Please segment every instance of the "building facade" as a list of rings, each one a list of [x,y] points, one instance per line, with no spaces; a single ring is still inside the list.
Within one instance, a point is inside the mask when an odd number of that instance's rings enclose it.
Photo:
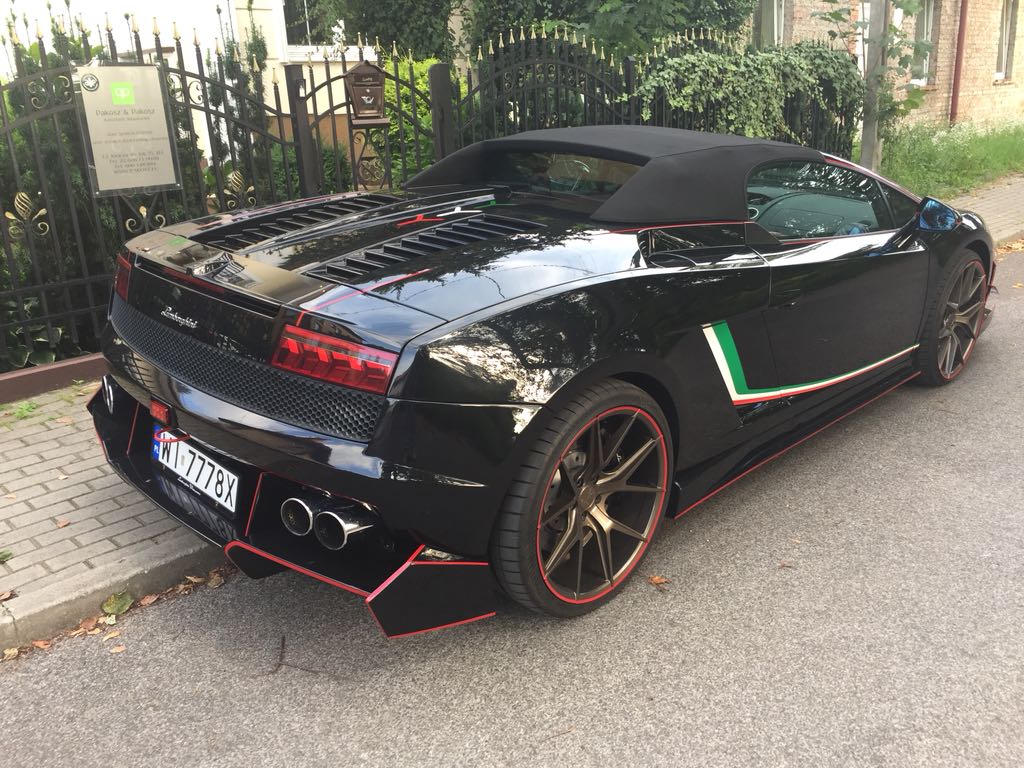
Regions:
[[[1024,45],[1018,38],[1024,34],[1024,1],[1015,0],[921,0],[921,11],[908,17],[896,10],[891,20],[915,39],[932,43],[930,53],[915,60],[911,82],[924,90],[923,105],[910,114],[911,120],[936,123],[953,120],[987,123],[1024,120]],[[761,0],[755,14],[754,37],[762,44],[788,44],[802,40],[826,38],[832,26],[814,13],[831,9],[820,0]],[[870,3],[854,0],[850,7],[854,18],[866,21],[870,18]],[[962,42],[962,61],[957,94],[955,72],[958,49]],[[852,52],[863,62],[863,45],[858,39]]]

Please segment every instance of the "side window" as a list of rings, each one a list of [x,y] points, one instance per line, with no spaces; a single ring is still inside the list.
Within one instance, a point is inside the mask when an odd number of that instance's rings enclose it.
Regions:
[[[887,206],[878,182],[848,168],[822,162],[788,161],[761,166],[752,173],[747,182],[748,216],[781,239],[822,238],[855,234],[890,229],[892,224]]]
[[[918,206],[913,199],[894,189],[883,184],[882,188],[888,201],[893,215],[895,227],[901,227],[907,223],[916,216]]]

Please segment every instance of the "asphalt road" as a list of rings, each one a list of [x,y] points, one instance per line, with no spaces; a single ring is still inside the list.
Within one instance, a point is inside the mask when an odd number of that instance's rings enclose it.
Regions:
[[[496,619],[398,641],[385,641],[359,601],[311,580],[286,574],[255,583],[235,576],[226,585],[129,614],[119,624],[126,651],[114,656],[98,637],[70,639],[0,667],[0,763],[6,766],[238,766],[496,764],[732,766],[737,765],[1021,766],[1024,762],[1024,286],[1024,253],[1001,263],[996,318],[960,381],[939,391],[907,386],[861,411],[664,528],[645,565],[620,597],[596,613],[569,623],[534,616],[505,603]],[[651,574],[672,579],[664,593],[646,582]]]

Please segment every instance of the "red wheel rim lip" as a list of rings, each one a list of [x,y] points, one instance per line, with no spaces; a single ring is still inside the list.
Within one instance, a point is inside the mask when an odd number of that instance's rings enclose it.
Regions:
[[[984,320],[984,314],[988,296],[988,277],[981,259],[975,259],[968,262],[964,269],[970,266],[976,266],[982,276],[983,282],[981,288],[981,304],[974,330],[975,336],[970,342],[959,366],[947,377],[943,372],[940,365],[938,371],[941,378],[946,381],[951,381],[958,377],[964,370],[976,344],[978,337],[978,332]]]
[[[655,531],[668,487],[668,457],[664,434],[657,422],[651,415],[639,407],[631,406],[616,406],[593,417],[572,437],[548,479],[540,506],[541,511],[545,507],[548,493],[560,463],[568,452],[581,436],[596,422],[609,415],[621,412],[637,414],[645,419],[653,429],[658,438],[662,459],[661,493],[658,495],[654,523],[651,527],[651,532]],[[603,597],[613,590],[626,579],[639,563],[653,536],[649,535],[633,557],[633,562],[615,579],[606,587],[596,594],[581,599],[567,597],[551,584],[544,572],[540,546],[541,515],[539,513],[535,541],[538,569],[546,587],[557,599],[570,604],[587,604]]]

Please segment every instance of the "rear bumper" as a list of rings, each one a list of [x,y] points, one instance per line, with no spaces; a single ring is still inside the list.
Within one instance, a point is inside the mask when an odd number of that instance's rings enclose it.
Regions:
[[[391,479],[388,463],[365,455],[358,444],[332,445],[287,431],[265,432],[232,411],[232,406],[219,402],[219,425],[182,408],[182,398],[169,398],[180,428],[194,444],[240,478],[235,513],[208,500],[155,462],[152,453],[154,422],[148,411],[149,394],[135,383],[123,386],[119,377],[108,376],[88,406],[109,464],[127,481],[178,520],[225,551],[226,556],[246,574],[257,579],[289,568],[343,589],[363,599],[387,636],[396,637],[493,616],[495,586],[489,564],[480,557],[441,559],[427,557],[426,543],[451,553],[436,541],[427,542],[414,528],[394,524],[423,505],[423,499],[440,493],[427,491],[429,473],[419,473],[417,481]],[[292,495],[311,495],[321,498],[329,495],[363,500],[379,512],[379,519],[369,531],[356,535],[342,551],[325,550],[311,535],[296,537],[286,531],[279,517],[280,502]],[[445,486],[449,505],[484,497],[483,484],[462,482]],[[180,392],[192,404],[211,405],[208,395]],[[293,471],[287,474],[275,471],[282,467]],[[433,526],[442,534],[445,526]],[[391,513],[385,516],[383,502]]]

